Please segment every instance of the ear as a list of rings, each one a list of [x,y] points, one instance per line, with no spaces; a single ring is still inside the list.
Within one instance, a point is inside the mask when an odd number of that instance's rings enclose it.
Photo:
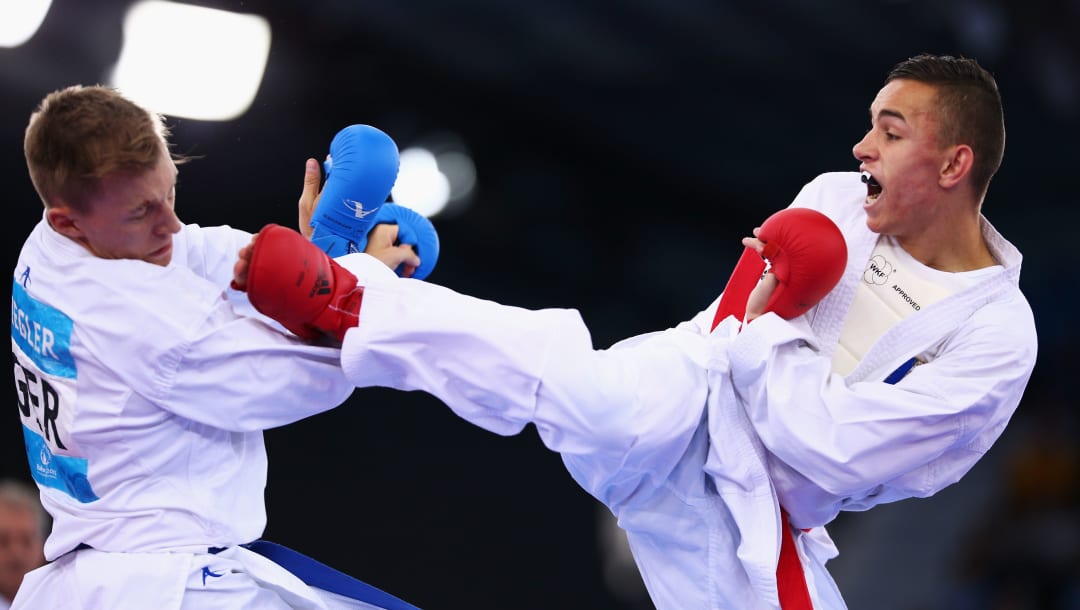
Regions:
[[[83,241],[84,235],[80,227],[80,215],[69,206],[65,204],[60,204],[46,209],[46,217],[51,227],[58,232],[65,236],[78,241]]]
[[[944,188],[951,188],[956,186],[970,174],[974,160],[974,153],[969,145],[964,144],[947,147],[939,178],[939,184]]]

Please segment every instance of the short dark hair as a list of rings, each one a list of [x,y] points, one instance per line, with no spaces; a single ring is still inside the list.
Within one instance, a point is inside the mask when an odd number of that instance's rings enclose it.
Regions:
[[[995,78],[973,59],[943,55],[921,54],[898,63],[890,72],[885,83],[902,78],[925,83],[936,87],[940,125],[937,136],[940,144],[947,146],[962,143],[970,145],[974,153],[972,181],[984,196],[991,179],[999,169],[1003,156],[1005,140],[1002,100]]]

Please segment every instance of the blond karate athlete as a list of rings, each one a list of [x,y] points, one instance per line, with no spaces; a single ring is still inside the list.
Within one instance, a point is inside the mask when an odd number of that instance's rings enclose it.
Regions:
[[[28,169],[46,210],[20,251],[12,283],[12,346],[18,406],[32,475],[54,524],[44,546],[48,564],[27,574],[11,608],[202,610],[372,608],[385,606],[354,601],[307,584],[277,562],[248,548],[262,533],[266,523],[264,496],[268,466],[262,431],[331,409],[348,397],[355,386],[341,374],[338,350],[304,343],[253,311],[242,294],[228,289],[237,250],[252,237],[239,229],[182,224],[175,212],[177,168],[169,152],[163,121],[109,88],[74,86],[48,95],[30,119],[25,142]],[[315,198],[319,166],[309,159],[303,200]],[[417,260],[407,249],[386,248],[381,253],[392,266]]]

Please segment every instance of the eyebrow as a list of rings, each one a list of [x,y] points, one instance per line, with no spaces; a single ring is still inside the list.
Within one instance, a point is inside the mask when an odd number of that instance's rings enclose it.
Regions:
[[[906,123],[906,119],[904,115],[900,112],[896,110],[886,109],[881,109],[878,113],[876,118],[880,120],[881,118],[886,117],[890,117],[895,118],[901,121]],[[872,111],[871,112],[871,117],[874,118]]]

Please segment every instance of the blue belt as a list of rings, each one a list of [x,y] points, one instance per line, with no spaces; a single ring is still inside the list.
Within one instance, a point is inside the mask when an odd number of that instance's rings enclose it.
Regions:
[[[918,362],[917,358],[913,357],[902,364],[883,381],[888,384],[895,384],[905,377]]]
[[[296,551],[275,543],[262,540],[239,545],[265,557],[288,571],[308,585],[323,590],[340,595],[346,598],[363,602],[387,610],[420,610],[420,609],[375,587],[319,562]],[[229,547],[208,547],[207,552],[216,555]],[[81,543],[74,550],[93,549],[89,544]]]
[[[418,610],[420,609],[379,589],[291,549],[268,541],[258,540],[242,546],[273,561],[293,574],[310,586],[337,594],[347,598],[364,602],[388,610]]]

